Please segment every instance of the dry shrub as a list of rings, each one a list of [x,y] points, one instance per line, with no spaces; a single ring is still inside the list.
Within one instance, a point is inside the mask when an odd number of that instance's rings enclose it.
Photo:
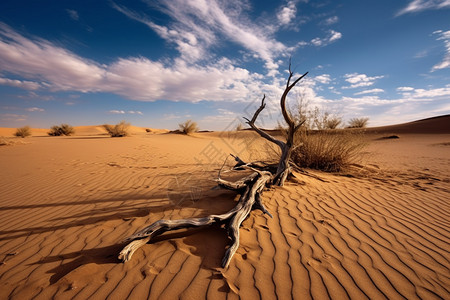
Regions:
[[[342,122],[342,119],[339,117],[331,117],[325,121],[325,129],[337,129]]]
[[[126,121],[122,121],[117,124],[113,126],[107,124],[103,125],[104,128],[108,133],[111,137],[124,137],[129,136],[129,129],[130,123],[124,122]]]
[[[291,160],[297,166],[303,168],[309,168],[332,172],[338,172],[357,161],[366,143],[363,137],[363,132],[351,130],[340,129],[336,129],[342,122],[342,117],[321,111],[318,107],[311,109],[308,104],[300,99],[294,110],[293,116],[296,120],[304,122],[300,129],[297,131],[292,149]],[[287,135],[286,129],[279,123],[278,128],[283,135]]]
[[[198,131],[198,128],[197,123],[191,120],[188,120],[184,122],[179,124],[180,131],[185,134],[189,135],[190,134]]]
[[[359,132],[344,130],[334,130],[308,131],[301,129],[296,133],[295,142],[295,146],[292,152],[291,159],[293,163],[300,167],[316,169],[331,172],[338,172],[342,170],[346,167],[356,162],[361,155],[361,151],[365,146],[365,142],[363,138],[363,133]]]
[[[353,118],[349,120],[347,128],[364,128],[367,126],[369,118]]]
[[[25,127],[18,128],[14,134],[17,137],[25,138],[26,137],[31,136],[31,130],[29,126],[23,126]]]
[[[47,134],[51,136],[63,136],[61,135],[69,136],[75,133],[75,132],[74,128],[70,125],[66,124],[61,124],[60,126],[54,125],[56,126],[52,126],[50,130]]]

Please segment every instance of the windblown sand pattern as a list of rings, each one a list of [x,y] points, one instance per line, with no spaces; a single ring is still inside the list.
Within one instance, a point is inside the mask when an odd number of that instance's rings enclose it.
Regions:
[[[230,149],[239,139],[206,133],[191,137],[170,134],[148,135],[142,133],[129,138],[112,139],[103,136],[41,137],[27,139],[28,144],[0,147],[0,299],[236,299],[450,299],[450,151],[445,143],[450,141],[450,134],[438,135],[431,141],[428,135],[422,145],[429,152],[420,157],[411,156],[409,167],[403,167],[406,157],[397,165],[379,159],[383,149],[390,149],[391,143],[403,143],[413,151],[414,143],[407,143],[409,139],[374,141],[368,149],[376,153],[369,158],[370,169],[352,176],[343,176],[313,172],[309,175],[297,174],[297,180],[281,188],[273,188],[265,192],[263,200],[273,219],[256,210],[243,223],[240,246],[228,269],[220,269],[220,263],[228,242],[223,228],[213,227],[207,229],[170,233],[139,249],[127,264],[119,263],[117,256],[123,246],[120,240],[160,218],[175,219],[224,212],[234,206],[235,194],[226,191],[212,190],[217,172]],[[239,155],[246,156],[254,155],[244,151]],[[383,156],[397,157],[392,152]],[[205,153],[211,159],[203,160]]]

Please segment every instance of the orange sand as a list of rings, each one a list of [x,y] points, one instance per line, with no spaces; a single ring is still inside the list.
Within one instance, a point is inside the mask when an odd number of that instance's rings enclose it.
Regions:
[[[233,206],[237,196],[232,192],[213,189],[218,171],[228,153],[236,153],[246,160],[257,159],[259,138],[252,132],[226,133],[199,133],[192,137],[175,134],[153,134],[137,128],[133,136],[126,138],[110,138],[95,126],[77,128],[77,135],[72,137],[46,137],[44,129],[41,135],[19,140],[24,142],[0,148],[0,299],[88,299],[239,299],[327,299],[401,299],[450,299],[450,130],[438,126],[425,134],[413,129],[396,132],[394,127],[369,133],[366,138],[370,142],[362,164],[366,167],[352,171],[352,177],[309,171],[313,176],[298,174],[295,182],[268,190],[263,195],[263,200],[273,219],[257,211],[252,212],[241,228],[241,244],[228,269],[221,269],[220,265],[228,240],[224,229],[213,227],[208,229],[170,233],[139,249],[127,264],[119,263],[117,256],[123,246],[119,241],[160,218],[175,219],[225,212]],[[387,133],[400,135],[400,139],[378,139]],[[6,129],[0,129],[0,136],[13,135]]]

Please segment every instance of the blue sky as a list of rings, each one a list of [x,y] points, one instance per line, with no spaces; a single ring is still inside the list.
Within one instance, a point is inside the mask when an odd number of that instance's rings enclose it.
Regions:
[[[199,0],[143,1],[41,1],[1,0],[0,5],[0,127],[16,127],[27,125],[46,128],[64,122],[74,126],[113,123],[126,120],[137,126],[175,129],[178,123],[188,119],[197,120],[201,129],[218,130],[230,129],[244,116],[251,115],[265,93],[268,100],[268,106],[261,120],[263,127],[274,126],[279,119],[278,102],[286,81],[289,56],[294,70],[298,74],[309,71],[308,77],[291,93],[290,104],[303,98],[312,107],[316,106],[347,119],[354,117],[369,117],[371,126],[400,123],[450,113],[450,0],[309,1],[305,0],[273,1]]]

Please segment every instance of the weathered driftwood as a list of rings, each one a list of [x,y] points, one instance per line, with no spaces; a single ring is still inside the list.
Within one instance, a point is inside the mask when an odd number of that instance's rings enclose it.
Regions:
[[[253,173],[234,182],[223,180],[220,175],[223,168],[219,171],[219,175],[217,181],[220,187],[235,191],[241,195],[239,200],[234,208],[224,214],[214,215],[198,218],[192,218],[176,220],[160,220],[141,230],[124,240],[130,243],[119,253],[119,258],[125,262],[131,259],[134,252],[153,238],[166,232],[179,229],[209,226],[216,223],[225,225],[232,243],[230,247],[226,250],[222,263],[223,268],[227,267],[239,246],[239,229],[241,224],[253,209],[258,209],[272,217],[263,204],[261,198],[261,194],[266,186],[275,185],[282,186],[291,172],[291,168],[289,162],[291,153],[291,149],[294,144],[295,132],[299,129],[303,122],[296,123],[286,108],[286,98],[289,92],[307,73],[304,74],[291,83],[293,73],[289,64],[289,75],[285,89],[281,97],[280,104],[283,117],[288,125],[288,132],[286,142],[279,140],[257,127],[255,123],[260,113],[265,107],[265,94],[263,98],[260,106],[254,114],[251,120],[247,119],[247,124],[262,137],[279,146],[281,150],[281,154],[279,162],[275,167],[258,163],[246,163],[236,156],[233,156],[237,163],[232,170],[249,170]]]

